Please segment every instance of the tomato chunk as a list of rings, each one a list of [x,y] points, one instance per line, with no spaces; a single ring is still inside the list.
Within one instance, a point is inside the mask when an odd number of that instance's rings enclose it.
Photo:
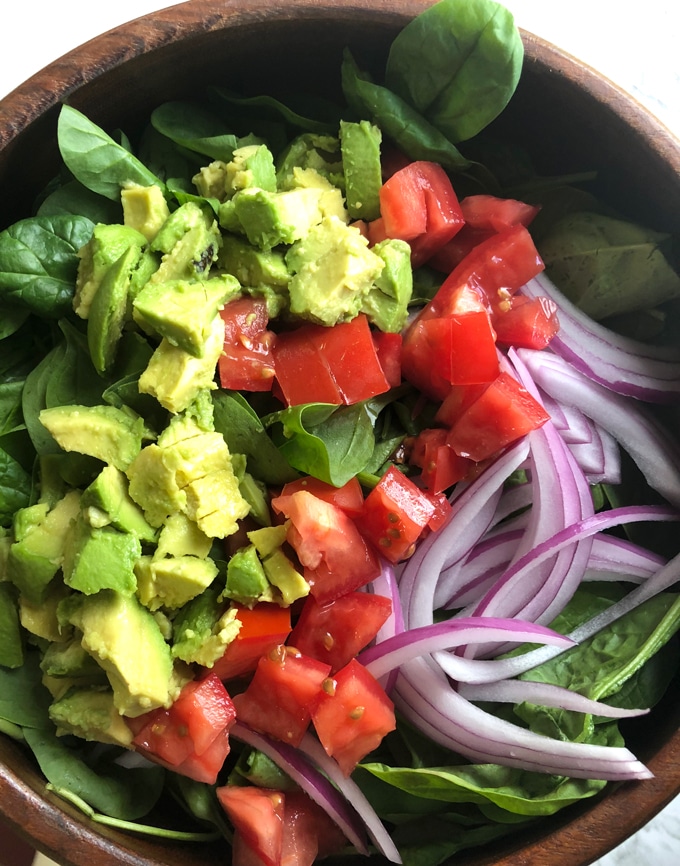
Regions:
[[[388,382],[391,387],[395,387],[401,384],[401,365],[402,335],[399,333],[385,332],[377,330],[373,332],[373,338],[379,361]]]
[[[502,198],[487,194],[478,194],[464,197],[459,204],[467,225],[477,230],[499,232],[516,225],[528,226],[540,210],[539,206],[530,204],[511,198]]]
[[[443,428],[426,428],[417,435],[411,447],[411,462],[422,469],[422,480],[427,490],[435,494],[443,492],[465,477],[473,464],[468,458],[459,456],[447,442],[448,431]]]
[[[320,604],[312,595],[305,601],[298,620],[290,636],[289,643],[305,654],[330,665],[331,672],[335,672],[349,662],[373,639],[392,612],[392,604],[389,598],[367,592],[350,592],[326,604]]]
[[[241,843],[245,844],[260,862],[268,866],[280,866],[282,852],[284,829],[284,794],[275,790],[251,786],[226,785],[216,788],[217,798],[240,838],[234,845],[234,858],[235,862]],[[240,860],[245,858],[241,855]]]
[[[450,430],[447,441],[457,454],[478,462],[493,456],[503,448],[546,422],[550,418],[542,406],[510,375],[502,372],[461,415]]]
[[[519,294],[509,299],[507,310],[502,308],[496,311],[493,318],[493,325],[496,332],[497,340],[500,344],[524,348],[541,349],[548,345],[559,329],[557,306],[553,300],[545,297],[527,298]]]
[[[274,379],[274,367],[272,349],[275,339],[274,333],[267,329],[268,317],[266,302],[260,298],[241,297],[230,302],[220,311],[225,325],[225,335],[223,352],[218,361],[218,371],[221,386],[225,389],[255,391],[266,391],[271,389]]]
[[[292,648],[280,646],[261,657],[251,681],[244,692],[233,697],[239,720],[256,730],[296,746],[300,743],[309,725],[312,702],[330,671],[330,666],[305,655]]]
[[[236,616],[241,625],[238,635],[226,648],[224,654],[213,666],[212,672],[222,680],[227,680],[249,673],[255,669],[260,657],[285,641],[291,630],[290,609],[263,602],[258,604],[254,608],[238,607]]]
[[[304,490],[323,500],[336,506],[350,516],[355,516],[360,514],[364,499],[364,493],[356,476],[339,488],[312,476],[306,476],[285,484],[280,494],[270,502],[274,510],[280,512],[285,512],[289,501],[289,497],[300,490]]]
[[[393,703],[376,680],[355,658],[354,659],[334,675],[319,694],[312,711],[312,718],[316,732],[326,752],[335,759],[345,775],[349,775],[359,761],[378,746],[386,734],[395,729],[396,725]]]

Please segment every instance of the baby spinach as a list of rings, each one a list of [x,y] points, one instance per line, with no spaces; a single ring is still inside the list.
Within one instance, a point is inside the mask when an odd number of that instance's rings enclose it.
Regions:
[[[259,143],[259,139],[251,135],[240,137],[232,132],[221,118],[199,105],[191,102],[174,101],[165,103],[154,110],[151,116],[151,122],[154,129],[178,145],[216,160],[230,161],[235,149],[246,145]]]
[[[118,143],[102,129],[73,107],[64,104],[59,114],[57,131],[59,147],[64,163],[76,179],[88,189],[113,201],[119,201],[121,189],[127,184],[134,183],[144,186],[156,184],[162,188],[164,183],[124,146]]]
[[[523,60],[523,44],[511,13],[498,3],[487,0],[471,3],[467,0],[440,0],[408,23],[392,42],[387,62],[385,85],[404,99],[452,142],[456,143],[470,139],[497,117],[508,103],[518,83]]]

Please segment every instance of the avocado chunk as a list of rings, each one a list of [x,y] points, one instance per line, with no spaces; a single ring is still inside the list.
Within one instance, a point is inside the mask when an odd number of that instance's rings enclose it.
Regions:
[[[381,129],[370,122],[363,120],[357,123],[340,121],[340,139],[343,169],[344,173],[347,208],[350,216],[354,219],[373,220],[380,216],[380,203],[379,194],[382,183],[382,176],[380,156],[380,147],[382,138]]]
[[[139,259],[139,249],[130,246],[107,270],[91,303],[88,320],[87,333],[88,346],[94,367],[102,375],[113,365],[125,322],[128,314],[128,295],[132,271]]]
[[[216,278],[200,281],[174,280],[161,283],[150,283],[141,290],[133,302],[135,320],[146,330],[152,330],[172,344],[197,357],[201,357],[205,349],[216,315],[226,302],[240,294],[240,286],[236,278],[228,274],[223,274]]]
[[[104,526],[109,524],[122,532],[131,533],[142,541],[151,542],[156,541],[157,531],[146,520],[142,511],[129,495],[127,476],[113,465],[106,465],[83,493],[81,499],[81,507],[89,523],[93,526]]]
[[[227,565],[226,585],[222,595],[249,607],[260,601],[274,601],[271,588],[254,544],[249,544],[235,552],[231,557]]]
[[[383,270],[384,261],[368,247],[368,242],[357,228],[346,224],[334,217],[328,217],[311,229],[307,236],[292,246],[286,256],[286,263],[294,275],[289,283],[290,305],[291,313],[327,326],[354,318],[361,310],[364,299]]]
[[[7,577],[28,601],[39,605],[44,601],[48,586],[62,565],[65,549],[65,541],[70,531],[71,524],[76,518],[80,509],[80,494],[76,491],[70,491],[50,510],[47,503],[39,503],[16,512],[14,523],[15,542],[10,545],[7,562]]]
[[[149,246],[151,251],[162,253],[161,263],[150,279],[151,282],[163,282],[174,279],[201,279],[206,278],[217,256],[221,242],[221,235],[215,219],[195,202],[187,202],[174,211],[161,227]]]
[[[310,591],[310,585],[297,570],[290,559],[286,555],[280,547],[263,559],[263,565],[268,581],[279,590],[284,605],[288,606],[295,601],[308,595]]]
[[[265,144],[249,145],[234,150],[231,161],[225,165],[225,187],[228,198],[232,196],[238,191],[249,188],[257,188],[272,192],[277,190],[276,172],[272,153]]]
[[[345,222],[349,222],[349,214],[345,202],[342,190],[338,187],[333,185],[327,178],[314,168],[302,168],[295,166],[293,170],[292,177],[290,181],[291,188],[301,188],[316,189],[320,191],[319,208],[323,217],[334,216]]]
[[[131,533],[121,532],[111,526],[93,527],[81,516],[75,522],[66,542],[62,567],[65,585],[86,595],[92,595],[103,589],[115,590],[120,593],[134,593],[137,587],[134,571],[134,564],[141,555],[141,544],[139,538]]]
[[[174,633],[172,647],[172,656],[188,663],[196,663],[208,668],[213,666],[217,660],[221,658],[228,644],[238,635],[241,625],[236,608],[223,606],[219,601],[219,587],[211,586],[181,609],[174,620]]]
[[[9,668],[19,668],[23,663],[24,659],[22,635],[17,604],[16,591],[9,582],[0,581],[0,665]]]
[[[64,451],[75,452],[93,457],[124,471],[141,449],[142,441],[150,436],[141,417],[130,411],[126,411],[113,406],[99,405],[91,406],[72,405],[51,407],[40,411],[39,419]]]
[[[79,263],[73,303],[74,310],[79,317],[87,320],[93,299],[108,269],[131,247],[135,250],[138,258],[146,242],[145,236],[132,227],[118,224],[97,224],[94,228],[92,238],[79,252]]]
[[[70,593],[70,589],[64,585],[63,581],[56,579],[50,582],[39,601],[35,601],[24,595],[19,596],[19,614],[22,627],[31,634],[46,641],[58,643],[69,639],[68,629],[64,629],[60,624],[58,617],[59,603]]]
[[[410,260],[410,247],[406,242],[398,239],[386,239],[374,245],[372,251],[384,261],[384,266],[373,287],[363,299],[362,312],[366,313],[370,321],[381,330],[387,332],[400,333],[407,323],[409,303],[413,292],[413,273]]]
[[[218,256],[218,266],[234,276],[242,286],[255,287],[264,284],[280,287],[286,287],[291,275],[286,266],[283,252],[279,250],[261,250],[235,235],[224,235],[222,247]]]
[[[113,691],[106,687],[90,686],[86,688],[71,688],[60,699],[53,702],[49,708],[49,716],[56,726],[58,735],[73,734],[85,740],[127,747],[131,747],[133,736],[132,731],[115,707]]]
[[[255,547],[259,555],[263,558],[269,555],[286,542],[288,528],[286,524],[279,524],[249,531],[247,534],[248,539]]]
[[[172,610],[179,608],[197,596],[211,584],[217,575],[218,569],[213,560],[189,555],[159,558],[144,556],[137,561],[135,568],[138,587],[138,596],[141,602],[152,611],[164,607]]]
[[[169,516],[161,529],[154,557],[159,558],[170,556],[178,557],[189,556],[204,558],[208,556],[212,547],[213,540],[200,530],[196,523],[188,518],[184,513],[179,512]]]
[[[218,216],[221,224],[228,228],[235,220],[251,244],[263,250],[269,250],[281,244],[290,244],[304,237],[312,227],[320,221],[322,216],[319,204],[321,196],[320,190],[313,188],[302,188],[273,192],[256,188],[249,188],[236,193],[232,199],[220,206]]]
[[[57,678],[82,678],[99,679],[106,683],[106,677],[103,670],[95,660],[83,647],[80,640],[75,638],[67,641],[49,643],[39,666],[45,675]]]
[[[164,337],[154,352],[149,363],[139,379],[139,389],[141,393],[150,394],[165,408],[172,413],[180,413],[192,403],[200,391],[215,388],[214,380],[217,363],[223,350],[224,340],[224,322],[218,313],[211,323],[209,335],[205,342],[201,357],[197,357],[172,344]]]
[[[135,184],[124,188],[121,192],[121,201],[123,209],[124,223],[141,233],[148,241],[152,241],[170,215],[168,205],[161,189],[157,185],[143,186]]]
[[[334,187],[343,188],[344,178],[341,156],[339,139],[334,136],[311,133],[303,133],[291,141],[278,160],[277,175],[277,184],[279,189],[289,189],[295,187],[294,176],[296,168],[307,169],[313,169],[328,180]]]
[[[120,714],[135,717],[148,711],[171,703],[175,687],[173,665],[170,650],[153,615],[139,601],[135,595],[126,595],[110,590],[103,590],[92,596],[74,594],[65,599],[60,608],[62,618],[77,628],[82,634],[82,645],[100,665],[106,673],[113,691],[114,706]],[[144,647],[144,659],[140,660],[140,650]]]

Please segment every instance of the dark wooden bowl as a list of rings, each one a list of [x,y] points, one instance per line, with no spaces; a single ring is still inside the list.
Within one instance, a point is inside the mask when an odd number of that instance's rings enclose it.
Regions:
[[[59,162],[54,135],[59,103],[66,99],[108,130],[120,127],[132,134],[158,103],[193,95],[206,83],[223,82],[236,91],[285,93],[291,87],[317,92],[337,91],[341,50],[349,44],[363,64],[384,57],[389,40],[428,0],[233,0],[194,0],[134,21],[94,39],[47,67],[0,102],[0,229],[30,212],[32,200],[54,173]],[[596,168],[602,193],[617,208],[658,228],[680,232],[680,144],[638,104],[588,68],[531,34],[525,33],[526,61],[522,82],[509,109],[495,125],[507,138],[528,144],[541,169],[547,173]],[[583,866],[606,853],[645,824],[680,791],[680,690],[677,681],[663,702],[643,723],[631,727],[630,744],[655,773],[654,780],[609,787],[603,797],[568,809],[507,841],[466,853],[466,866],[541,866],[552,862],[565,866]],[[161,866],[203,866],[225,862],[228,855],[219,844],[184,846],[127,835],[92,823],[49,791],[33,761],[17,743],[0,736],[0,813],[12,828],[58,862],[72,866]]]

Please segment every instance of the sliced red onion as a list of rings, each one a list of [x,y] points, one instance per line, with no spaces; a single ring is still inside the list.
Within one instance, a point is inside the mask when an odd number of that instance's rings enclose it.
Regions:
[[[392,610],[389,617],[376,634],[375,643],[379,643],[404,631],[404,620],[399,591],[394,569],[386,560],[381,559],[381,573],[371,584],[370,588],[375,594],[390,598],[392,605]],[[396,682],[397,671],[391,671],[379,682],[389,696]]]
[[[548,683],[525,680],[505,680],[495,683],[480,685],[461,684],[458,689],[459,694],[468,700],[477,702],[486,701],[518,704],[525,702],[542,706],[559,708],[580,713],[616,718],[629,718],[647,714],[650,709],[626,709],[609,705],[586,697],[567,688]]]
[[[603,575],[610,575],[620,580],[647,579],[668,562],[665,558],[630,541],[606,534],[602,534],[594,537],[590,558],[588,564],[588,571],[584,577],[586,580],[592,573],[592,579],[603,579]]]
[[[656,347],[621,336],[590,319],[563,295],[543,272],[524,286],[521,291],[529,297],[547,296],[557,304],[560,330],[550,343],[550,349],[572,364],[577,370],[590,379],[621,395],[658,403],[676,402],[680,397],[680,352],[674,347]]]
[[[636,463],[650,486],[673,504],[680,506],[680,449],[677,443],[650,413],[641,404],[625,399],[590,380],[561,358],[549,352],[537,352],[530,350],[518,350],[518,354],[527,367],[538,386],[556,399],[566,404],[575,405],[615,438]]]
[[[363,854],[367,855],[366,835],[363,821],[346,799],[302,752],[287,744],[256,732],[241,722],[236,722],[230,730],[230,735],[264,753],[272,760],[305,791],[312,800],[324,809],[358,851]]]

